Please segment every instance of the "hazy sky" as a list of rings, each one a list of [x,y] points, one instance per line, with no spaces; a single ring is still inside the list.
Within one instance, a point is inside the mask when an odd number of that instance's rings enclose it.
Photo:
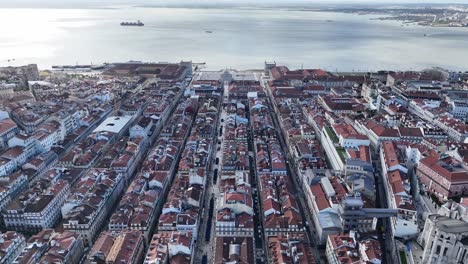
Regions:
[[[39,6],[58,5],[62,6],[83,5],[107,5],[122,4],[139,5],[143,4],[166,5],[185,5],[183,4],[198,5],[234,4],[245,5],[264,5],[279,4],[283,5],[288,4],[296,4],[300,3],[305,4],[323,4],[330,3],[328,4],[345,3],[349,4],[352,3],[388,3],[392,4],[399,3],[420,3],[427,4],[428,2],[435,3],[463,3],[468,4],[468,0],[253,0],[255,1],[249,0],[0,0],[0,6]]]

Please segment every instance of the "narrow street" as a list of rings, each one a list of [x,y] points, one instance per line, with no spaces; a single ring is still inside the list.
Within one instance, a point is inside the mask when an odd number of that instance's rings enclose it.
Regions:
[[[216,160],[219,154],[217,150],[218,146],[218,141],[221,137],[219,132],[221,124],[222,95],[219,98],[219,104],[217,105],[218,113],[217,124],[213,133],[212,149],[210,153],[209,160],[206,172],[203,195],[201,201],[201,215],[199,218],[199,226],[195,245],[194,246],[194,253],[192,259],[192,263],[201,263],[204,256],[207,256],[208,262],[213,263],[214,262],[215,240],[214,225],[215,209],[217,189],[213,185],[213,178],[214,172],[218,167],[219,160]]]
[[[272,119],[274,124],[281,148],[286,157],[286,165],[288,174],[293,181],[293,185],[296,191],[299,202],[298,204],[301,216],[305,223],[305,228],[306,234],[312,247],[314,254],[317,263],[327,263],[326,260],[325,253],[323,250],[319,250],[318,246],[316,242],[318,239],[314,225],[314,221],[311,213],[312,211],[308,208],[303,191],[298,187],[302,185],[299,184],[299,177],[296,172],[296,165],[291,155],[283,133],[281,129],[277,115],[271,112]],[[272,100],[272,96],[268,88],[265,84],[265,82],[261,82],[263,88],[267,94],[267,100],[272,107],[274,107]]]
[[[324,251],[320,251],[315,241],[317,241],[316,232],[313,224],[314,222],[313,218],[307,205],[304,194],[301,188],[299,188],[300,184],[298,183],[299,177],[296,172],[295,167],[295,161],[293,160],[286,143],[284,139],[284,136],[280,128],[279,122],[277,116],[273,114],[272,115],[278,137],[282,150],[286,155],[286,165],[288,174],[293,181],[293,185],[296,191],[299,202],[298,204],[301,216],[305,223],[305,230],[313,249],[317,264],[318,263],[326,263]],[[272,98],[268,98],[270,104],[272,104],[271,99]],[[316,257],[319,256],[319,258]]]
[[[250,177],[252,190],[253,202],[253,211],[254,213],[253,217],[254,225],[254,246],[255,250],[254,254],[256,263],[261,264],[266,263],[266,257],[265,253],[266,247],[265,243],[266,239],[263,223],[264,223],[263,216],[263,211],[261,207],[261,203],[262,199],[259,191],[258,179],[255,155],[253,154],[250,156],[249,154],[250,172]],[[250,110],[247,103],[246,108],[246,113],[249,120],[248,147],[249,153],[254,153],[254,139],[253,130],[250,117]]]
[[[379,232],[379,240],[381,245],[384,252],[385,259],[384,263],[396,263],[394,257],[393,251],[394,245],[394,238],[392,232],[391,223],[389,218],[379,218],[377,224],[377,229]],[[374,168],[376,168],[376,172],[374,172],[376,189],[376,208],[388,208],[385,189],[383,183],[383,177],[381,174],[380,162],[376,155],[374,155],[373,160]],[[371,152],[375,154],[375,151]]]

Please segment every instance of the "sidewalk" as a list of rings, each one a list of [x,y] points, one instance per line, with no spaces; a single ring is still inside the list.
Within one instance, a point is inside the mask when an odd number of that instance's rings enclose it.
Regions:
[[[412,243],[411,241],[411,247],[412,255],[415,264],[422,264],[423,262],[422,263],[423,250],[424,250],[417,242],[413,241]]]

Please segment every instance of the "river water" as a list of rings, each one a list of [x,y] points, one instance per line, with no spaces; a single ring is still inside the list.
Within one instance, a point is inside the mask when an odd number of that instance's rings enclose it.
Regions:
[[[420,69],[436,66],[465,71],[468,67],[468,28],[435,28],[412,25],[403,27],[401,22],[374,20],[375,16],[351,14],[282,10],[226,9],[145,8],[140,7],[119,7],[100,9],[0,9],[0,65],[17,65],[37,62],[42,69],[58,64],[84,64],[135,60],[150,61],[170,61],[191,60],[195,62],[206,62],[209,69],[231,68],[242,69],[262,68],[264,61],[274,61],[292,68],[309,67],[343,71],[390,69]],[[118,24],[123,21],[135,21],[139,19],[145,23],[145,27],[122,27]]]

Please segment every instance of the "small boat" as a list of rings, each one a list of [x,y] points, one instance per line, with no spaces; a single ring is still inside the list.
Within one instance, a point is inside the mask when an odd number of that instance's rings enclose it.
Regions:
[[[213,33],[213,31],[207,30],[206,29],[205,33]]]
[[[144,26],[144,23],[139,20],[136,21],[138,22],[121,22],[120,25],[123,26]]]

